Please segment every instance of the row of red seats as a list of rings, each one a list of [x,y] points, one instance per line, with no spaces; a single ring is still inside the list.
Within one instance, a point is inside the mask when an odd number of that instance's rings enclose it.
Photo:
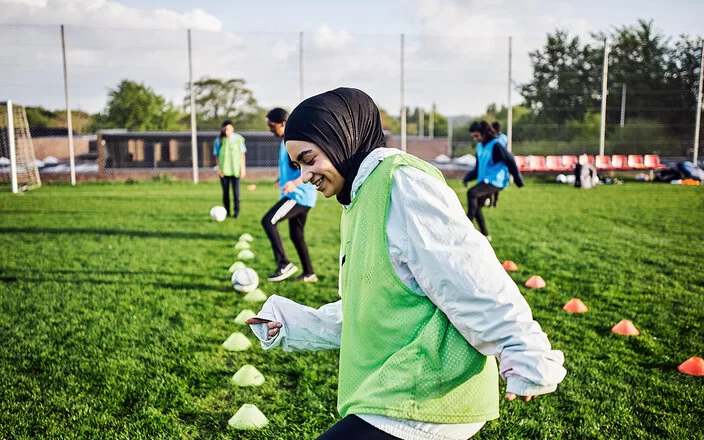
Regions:
[[[644,156],[636,155],[622,155],[604,156],[600,155],[594,156],[588,155],[574,156],[570,155],[556,156],[515,156],[516,162],[520,171],[569,171],[574,169],[577,163],[583,164],[594,164],[597,169],[604,170],[638,170],[661,169],[666,167],[660,163],[660,159],[658,155],[649,154]]]

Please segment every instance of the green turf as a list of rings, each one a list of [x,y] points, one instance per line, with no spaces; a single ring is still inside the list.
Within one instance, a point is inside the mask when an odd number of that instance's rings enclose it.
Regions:
[[[253,234],[254,267],[264,279],[273,268],[272,253],[258,220],[278,197],[271,185],[260,182],[256,192],[243,191],[241,219],[214,224],[207,214],[221,195],[217,183],[169,183],[51,185],[19,195],[0,192],[0,439],[43,438],[187,438],[298,439],[313,438],[336,421],[337,352],[300,353],[264,352],[257,344],[246,352],[226,352],[220,345],[233,331],[243,331],[256,343],[254,336],[232,320],[247,305],[231,287],[227,269],[235,259],[235,238],[244,231]],[[565,352],[568,375],[556,393],[528,402],[501,402],[501,419],[488,423],[476,439],[540,438],[661,438],[678,439],[703,438],[704,378],[679,374],[675,366],[692,356],[704,356],[704,188],[632,183],[589,190],[530,182],[525,188],[503,191],[497,209],[484,210],[498,258],[516,260],[521,270],[512,274],[555,347]],[[316,307],[336,299],[339,204],[323,198],[309,216],[307,238],[320,283],[314,284],[262,282],[266,294],[280,294]],[[243,403],[255,403],[272,422],[263,431],[234,432],[226,422]],[[229,379],[243,364],[253,364],[267,377],[264,386],[241,390]],[[637,339],[612,335],[609,328],[622,319],[631,319],[642,333]],[[591,310],[585,315],[568,315],[560,307],[572,297],[580,297]],[[532,292],[521,285],[532,274],[540,274],[549,286]],[[281,227],[291,258],[298,262],[285,227]],[[461,199],[465,191],[454,181]]]

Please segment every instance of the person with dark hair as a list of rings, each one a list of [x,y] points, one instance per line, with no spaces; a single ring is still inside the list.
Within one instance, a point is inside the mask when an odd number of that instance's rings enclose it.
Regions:
[[[500,141],[504,146],[508,148],[508,139],[507,135],[501,132],[501,126],[499,122],[495,120],[492,124],[492,127],[497,134],[498,137]]]
[[[280,192],[280,199],[263,217],[261,223],[271,243],[277,267],[267,280],[277,282],[288,278],[299,270],[288,259],[276,224],[288,219],[290,237],[298,253],[304,271],[296,280],[307,282],[317,282],[318,278],[314,272],[304,234],[304,230],[309,210],[315,206],[317,193],[313,185],[302,182],[300,170],[290,160],[283,139],[288,112],[281,108],[274,108],[267,113],[266,122],[269,129],[275,136],[282,138],[279,149],[279,177],[277,182]]]
[[[530,307],[493,252],[492,247],[470,223],[453,189],[447,186],[439,170],[423,160],[387,146],[377,106],[368,95],[358,89],[340,88],[304,100],[289,116],[284,136],[288,154],[301,170],[303,182],[312,182],[326,198],[335,197],[342,206],[339,293],[342,300],[314,309],[273,294],[248,323],[265,350],[277,346],[287,351],[339,349],[338,411],[343,418],[317,439],[321,440],[362,439],[466,439],[478,432],[487,421],[499,417],[498,374],[507,381],[506,400],[530,400],[533,396],[554,392],[565,375],[563,352],[551,348],[549,340],[531,314]]]
[[[223,204],[229,217],[231,213],[230,207],[229,192],[230,185],[232,187],[234,204],[234,217],[238,219],[240,211],[239,186],[240,179],[246,178],[246,165],[245,154],[247,150],[244,137],[234,132],[234,126],[231,120],[227,120],[222,123],[220,135],[215,139],[213,151],[222,188],[222,194]]]
[[[468,204],[467,211],[467,217],[472,221],[476,219],[481,232],[491,242],[491,237],[487,230],[481,210],[485,200],[498,196],[498,192],[507,187],[509,182],[509,172],[518,187],[523,187],[523,180],[514,158],[499,139],[496,130],[485,121],[473,122],[469,129],[473,139],[477,144],[476,149],[476,166],[464,176],[463,183],[466,188],[469,181],[477,179],[479,183],[467,191]]]

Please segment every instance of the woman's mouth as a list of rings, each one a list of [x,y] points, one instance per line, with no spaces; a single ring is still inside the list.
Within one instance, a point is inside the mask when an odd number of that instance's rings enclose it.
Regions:
[[[324,178],[322,175],[320,178],[315,181],[310,182],[316,187],[316,190],[321,191],[322,191],[322,186],[324,182]]]

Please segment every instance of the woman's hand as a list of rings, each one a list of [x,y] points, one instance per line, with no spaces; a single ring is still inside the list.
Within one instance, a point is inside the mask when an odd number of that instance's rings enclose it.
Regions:
[[[268,335],[271,337],[276,337],[279,333],[279,329],[284,325],[280,322],[272,321],[256,318],[250,318],[244,322],[249,325],[258,324],[266,324],[268,329]]]
[[[527,402],[531,400],[537,396],[518,396],[516,394],[512,393],[506,393],[505,399],[508,401],[512,401],[516,399],[518,397],[520,397],[520,400]]]
[[[282,193],[284,194],[288,194],[294,191],[296,191],[295,190],[297,186],[294,181],[290,181],[285,183],[281,189]]]

